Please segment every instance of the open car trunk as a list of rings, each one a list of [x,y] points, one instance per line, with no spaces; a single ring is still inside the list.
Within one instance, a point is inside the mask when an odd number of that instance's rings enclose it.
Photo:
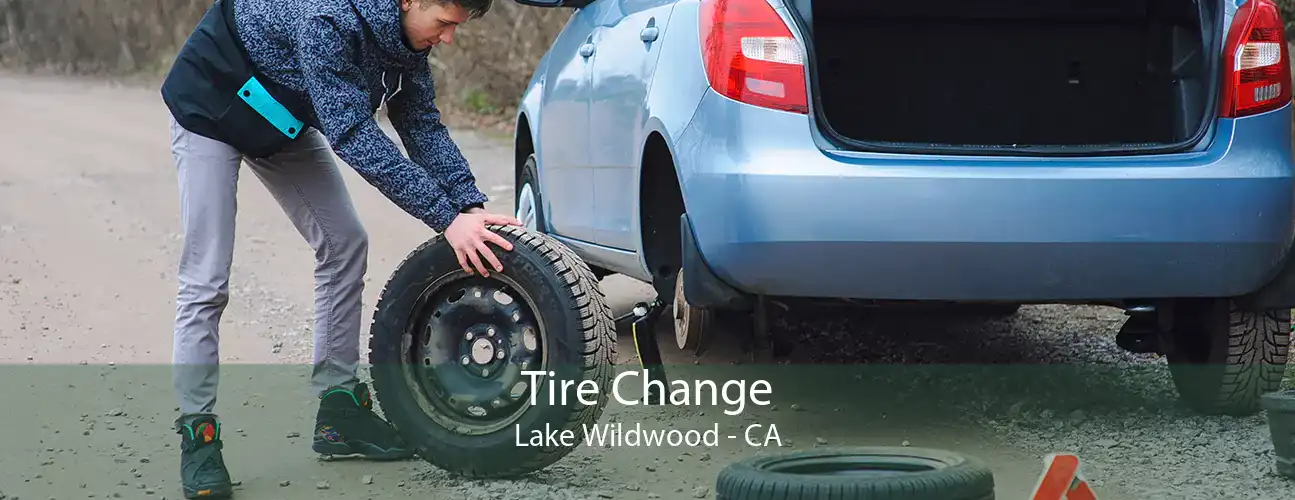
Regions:
[[[792,0],[809,36],[815,99],[821,125],[837,140],[861,149],[991,152],[995,151],[1084,153],[1165,150],[1188,146],[1198,140],[1212,117],[1221,30],[1218,0],[928,0],[914,3],[871,0]]]

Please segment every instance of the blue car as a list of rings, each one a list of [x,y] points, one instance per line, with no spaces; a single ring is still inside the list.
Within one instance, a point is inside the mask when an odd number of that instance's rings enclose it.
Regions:
[[[1095,304],[1123,308],[1129,317],[1117,340],[1128,351],[1163,353],[1183,401],[1203,413],[1256,413],[1260,395],[1279,388],[1290,343],[1290,309],[1295,306],[1295,197],[1291,73],[1283,21],[1273,0],[933,0],[921,2],[778,0],[514,0],[534,7],[571,9],[572,17],[540,62],[519,105],[515,136],[517,216],[532,228],[560,239],[602,274],[621,274],[647,282],[673,307],[679,346],[688,348],[718,323],[763,318],[768,300],[941,303],[980,306],[1009,314],[1022,304]],[[765,347],[764,329],[751,329]]]

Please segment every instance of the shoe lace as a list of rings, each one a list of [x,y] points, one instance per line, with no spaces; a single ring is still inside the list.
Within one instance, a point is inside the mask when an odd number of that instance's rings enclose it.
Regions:
[[[215,476],[225,476],[226,468],[221,451],[224,443],[217,441],[205,444],[192,443],[185,447],[189,457],[187,468],[193,472],[189,476],[199,480],[211,480]]]
[[[201,458],[201,464],[199,470],[203,472],[222,472],[225,468],[225,464],[223,460],[223,454],[217,452],[223,450],[223,443],[218,441],[204,446],[199,449],[196,454],[196,458]]]
[[[217,439],[205,444],[191,434],[187,434],[182,446],[189,457],[189,467],[194,467],[194,475],[219,474],[224,472],[226,467],[223,458],[223,454],[219,452],[223,449],[223,440]],[[186,433],[182,429],[181,434]]]

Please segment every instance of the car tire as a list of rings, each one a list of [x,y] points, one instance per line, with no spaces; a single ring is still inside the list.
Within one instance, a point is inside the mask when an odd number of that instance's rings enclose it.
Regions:
[[[1174,304],[1174,325],[1161,342],[1178,395],[1191,410],[1206,414],[1242,416],[1258,413],[1262,395],[1279,389],[1288,358],[1291,329],[1291,313],[1288,309],[1253,311],[1241,309],[1231,300],[1203,300],[1191,299]]]
[[[527,228],[540,233],[548,233],[543,208],[543,200],[538,179],[537,156],[532,153],[527,158],[516,180],[515,193],[515,217],[522,220],[523,224],[529,224],[525,218],[528,214],[524,214],[522,210],[530,210],[529,215],[534,215],[534,225]]]
[[[995,494],[994,477],[990,469],[976,458],[944,450],[902,447],[858,447],[834,449],[830,448],[777,454],[763,454],[731,464],[722,470],[717,478],[716,497],[723,500],[776,500],[813,498],[885,500],[889,499],[992,500]]]
[[[568,446],[517,446],[517,437],[528,438],[533,430],[570,430],[580,437],[583,426],[595,423],[603,413],[614,368],[617,341],[610,309],[589,267],[565,246],[548,236],[514,226],[489,226],[515,246],[509,253],[493,248],[505,271],[484,277],[463,272],[449,243],[439,234],[413,251],[396,269],[379,297],[370,332],[370,359],[375,398],[383,413],[421,458],[439,468],[471,478],[507,478],[520,476],[545,468],[570,453],[579,440]],[[591,405],[584,405],[574,390],[554,395],[566,381],[592,383],[600,388]],[[530,377],[519,372],[529,369],[554,373],[530,386]]]

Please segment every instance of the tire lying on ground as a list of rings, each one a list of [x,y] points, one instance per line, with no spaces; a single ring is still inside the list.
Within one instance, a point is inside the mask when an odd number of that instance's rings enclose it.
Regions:
[[[417,248],[396,268],[379,298],[371,327],[370,358],[375,398],[386,416],[423,460],[450,472],[477,478],[502,478],[520,476],[547,467],[567,455],[583,436],[582,426],[597,422],[607,401],[617,343],[611,311],[589,267],[570,250],[552,238],[514,226],[490,228],[514,244],[511,253],[490,244],[505,270],[486,277],[464,273],[449,243],[440,234]],[[517,446],[518,436],[525,443],[533,430],[544,432],[546,428],[574,430],[572,446]],[[591,406],[583,404],[575,389],[583,381],[593,381],[600,390]],[[553,374],[532,381],[531,370]],[[565,394],[552,394],[571,381]]]
[[[944,450],[902,447],[856,447],[852,448],[828,448],[786,453],[760,455],[731,464],[719,473],[716,488],[717,498],[723,500],[769,500],[810,499],[857,500],[993,500],[995,484],[991,470],[976,458]]]

